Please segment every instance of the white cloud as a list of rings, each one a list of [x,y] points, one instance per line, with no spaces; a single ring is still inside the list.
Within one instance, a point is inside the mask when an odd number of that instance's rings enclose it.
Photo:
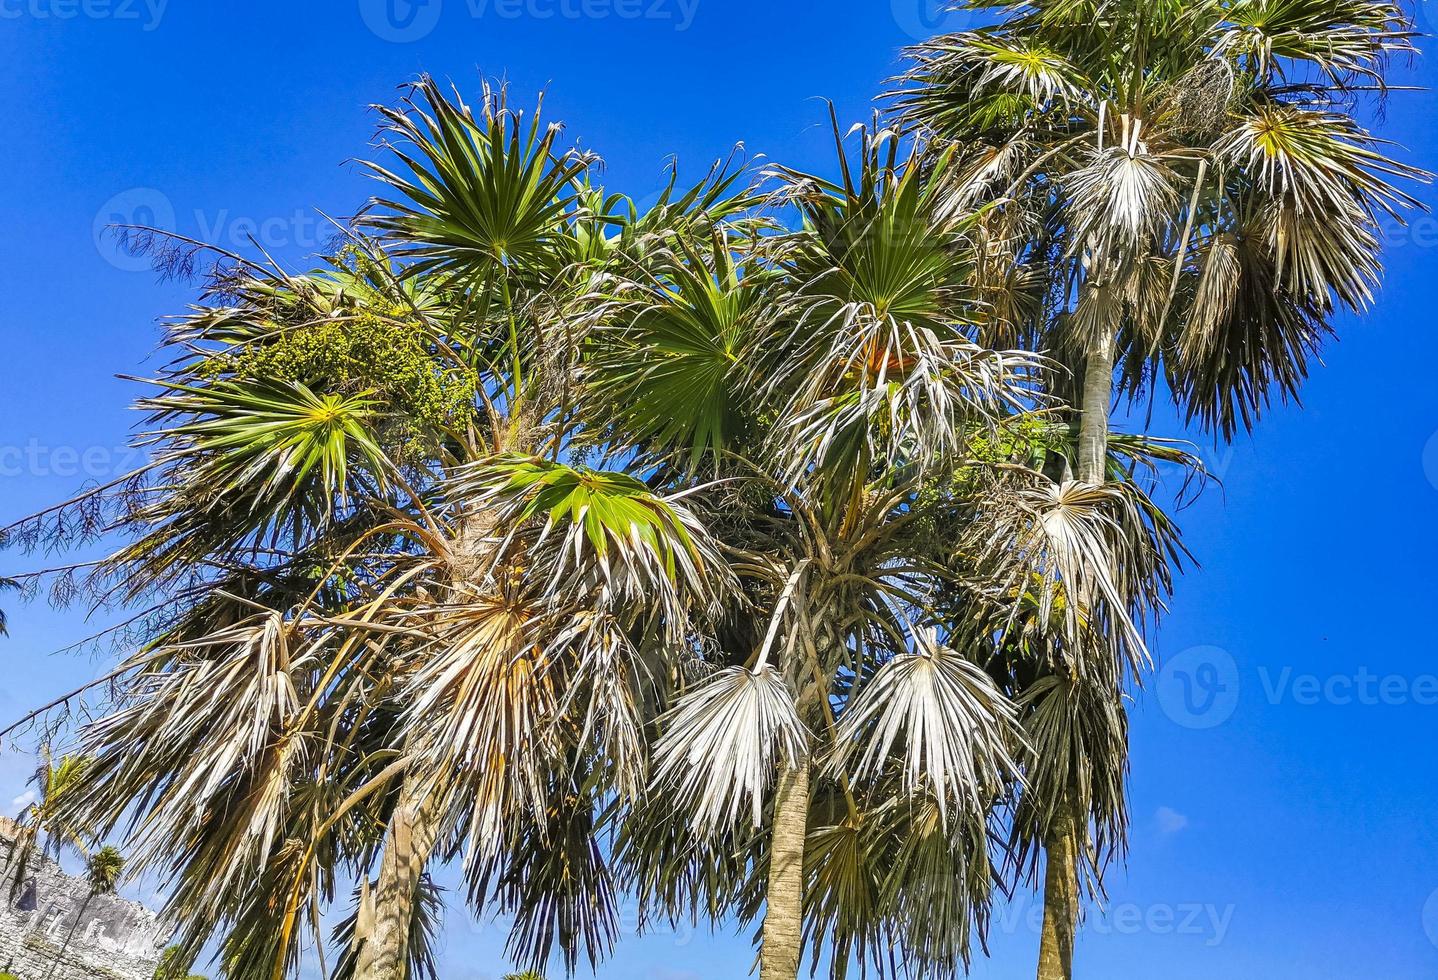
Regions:
[[[12,800],[11,806],[13,811],[18,811],[27,807],[37,799],[35,790],[29,790]]]
[[[1189,817],[1167,806],[1160,806],[1156,812],[1156,820],[1160,833],[1164,835],[1172,835],[1185,829],[1189,824]]]

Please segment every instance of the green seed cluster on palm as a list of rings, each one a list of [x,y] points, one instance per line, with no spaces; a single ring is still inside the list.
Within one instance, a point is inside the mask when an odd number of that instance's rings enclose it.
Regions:
[[[835,132],[834,175],[721,166],[687,189],[674,180],[647,211],[598,185],[595,157],[563,146],[562,132],[487,88],[473,108],[427,79],[385,116],[385,155],[365,166],[382,188],[321,269],[302,276],[225,255],[199,305],[169,328],[170,364],[148,383],[145,468],[5,531],[22,548],[113,540],[108,559],[61,575],[98,603],[137,610],[116,636],[134,646],[108,700],[76,737],[87,767],[61,816],[129,839],[131,867],[163,875],[184,963],[215,938],[224,977],[279,980],[320,954],[330,975],[375,980],[431,976],[440,900],[429,871],[454,864],[473,914],[512,917],[511,958],[532,968],[604,958],[618,936],[618,896],[637,895],[645,920],[731,918],[758,929],[762,980],[787,980],[827,956],[831,973],[947,975],[965,966],[998,895],[1062,852],[1046,956],[1069,957],[1081,882],[1096,882],[1126,834],[1124,692],[1149,664],[1145,641],[1184,553],[1176,528],[1150,497],[1145,468],[1194,462],[1171,442],[1107,432],[1112,383],[1135,395],[1163,382],[1200,421],[1226,434],[1296,384],[1336,302],[1362,306],[1377,270],[1372,220],[1406,200],[1382,179],[1402,174],[1332,101],[1408,36],[1370,2],[1056,1],[991,7],[1004,25],[927,44],[899,96],[899,121]],[[329,936],[321,924],[343,895],[353,910]],[[1308,57],[1318,81],[1296,82],[1284,67]]]

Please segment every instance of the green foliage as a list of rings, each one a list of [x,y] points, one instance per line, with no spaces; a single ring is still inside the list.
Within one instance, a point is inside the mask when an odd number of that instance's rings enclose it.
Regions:
[[[86,878],[93,895],[108,894],[115,892],[127,861],[117,848],[106,844],[86,857]]]
[[[676,553],[681,551],[694,558],[694,546],[677,511],[655,496],[645,484],[626,474],[578,468],[539,459],[514,457],[494,459],[485,465],[500,497],[523,501],[515,519],[522,522],[536,516],[543,516],[552,525],[568,522],[581,529],[588,546],[603,561],[613,550],[623,553],[629,543],[638,542],[672,580],[676,571]]]
[[[407,421],[413,433],[464,425],[473,412],[477,381],[473,372],[451,366],[442,366],[411,323],[364,312],[283,330],[276,340],[248,346],[215,359],[210,370],[224,373],[235,380],[294,383],[322,392],[351,396],[364,393],[384,403],[396,418]]]
[[[208,980],[208,978],[197,974],[190,973],[191,963],[181,946],[171,945],[164,950],[153,976],[153,980]]]

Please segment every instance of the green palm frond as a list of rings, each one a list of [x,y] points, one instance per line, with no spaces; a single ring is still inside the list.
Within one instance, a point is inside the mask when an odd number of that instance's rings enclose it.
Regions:
[[[944,174],[953,157],[944,155],[923,165],[915,154],[901,162],[895,133],[862,129],[858,167],[851,167],[836,121],[832,129],[843,177],[839,184],[796,171],[778,171],[804,219],[804,229],[790,238],[782,255],[787,272],[801,285],[794,296],[791,335],[759,360],[767,391],[787,397],[774,452],[789,461],[792,478],[812,468],[851,473],[856,451],[894,462],[900,459],[923,466],[951,461],[963,442],[964,423],[1018,408],[1031,397],[1026,378],[1041,367],[1040,360],[1024,353],[985,351],[967,336],[978,316],[972,285],[975,258],[970,236],[976,218],[952,206]]]
[[[391,468],[367,427],[373,403],[363,394],[349,396],[317,394],[301,384],[264,385],[223,382],[204,388],[167,384],[168,394],[145,402],[156,422],[182,419],[162,433],[172,448],[161,458],[168,464],[186,463],[197,467],[196,480],[220,495],[248,487],[254,494],[256,507],[273,500],[278,505],[306,495],[343,504],[348,495],[350,466],[359,463],[372,483],[383,488]],[[305,493],[311,480],[320,493]]]
[[[682,251],[680,259],[667,264],[649,281],[621,283],[602,312],[587,369],[585,397],[593,402],[588,410],[610,422],[603,435],[622,435],[626,444],[637,444],[655,461],[673,461],[692,470],[704,459],[725,453],[757,424],[745,381],[756,350],[768,332],[776,312],[771,289],[773,273],[741,270],[733,255],[737,243],[721,233],[706,252]]]
[[[543,123],[538,108],[527,121],[523,113],[509,106],[506,89],[485,86],[477,112],[455,94],[447,95],[435,80],[426,77],[415,84],[413,94],[399,109],[378,107],[386,122],[395,169],[369,161],[363,164],[387,188],[364,218],[365,224],[397,243],[396,252],[411,274],[452,277],[467,285],[477,285],[513,272],[528,277],[553,275],[567,258],[562,249],[561,227],[573,212],[582,177],[594,161],[588,154],[558,150],[559,127]]]
[[[554,554],[549,588],[557,588],[565,577],[593,567],[615,588],[632,599],[641,591],[688,589],[700,596],[714,595],[723,585],[722,564],[716,545],[688,507],[654,494],[644,483],[624,473],[588,470],[537,458],[511,455],[487,458],[458,471],[447,490],[450,500],[483,500],[498,510],[499,525],[511,533],[530,519],[542,518],[546,536],[552,529],[563,536],[563,544]]]

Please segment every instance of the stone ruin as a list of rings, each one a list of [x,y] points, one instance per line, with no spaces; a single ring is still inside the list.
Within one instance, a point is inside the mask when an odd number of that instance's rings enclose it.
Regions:
[[[0,975],[7,972],[22,980],[151,980],[171,933],[148,908],[114,895],[99,895],[88,901],[89,883],[66,873],[57,862],[34,852],[23,880],[16,889],[10,889],[18,828],[12,821],[0,816]]]

